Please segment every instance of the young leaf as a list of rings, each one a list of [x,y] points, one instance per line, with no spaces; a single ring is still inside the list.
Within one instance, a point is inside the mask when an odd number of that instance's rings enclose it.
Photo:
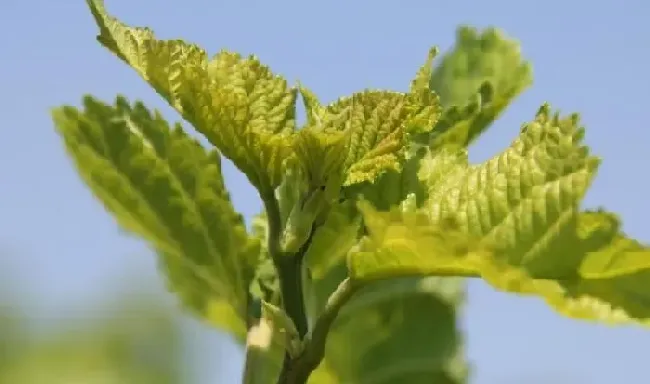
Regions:
[[[423,104],[429,103],[431,99],[437,99],[437,96],[432,91],[430,80],[433,74],[433,61],[438,53],[438,47],[432,47],[429,51],[426,61],[418,70],[415,77],[412,81],[410,86],[409,93],[420,100]],[[423,127],[424,131],[428,131],[430,127]]]
[[[286,221],[282,241],[282,249],[287,252],[296,252],[308,239],[315,225],[321,225],[326,219],[332,205],[338,200],[344,176],[343,161],[347,142],[347,138],[343,132],[328,133],[309,126],[297,133],[294,142],[295,164],[294,168],[298,174],[302,175],[303,180],[297,179],[297,185],[293,186],[294,190],[301,185],[305,186],[304,190],[292,199],[294,204]],[[288,203],[286,195],[283,204]]]
[[[340,99],[326,108],[326,124],[333,120],[340,121],[342,116],[347,116],[345,124],[332,124],[323,128],[325,132],[349,130],[350,139],[343,157],[347,175],[343,185],[347,186],[367,181],[372,182],[382,173],[389,170],[400,170],[403,157],[407,134],[418,127],[432,126],[438,114],[437,103],[421,106],[406,94],[383,91],[366,91],[360,93],[356,93],[349,97]]]
[[[246,346],[246,356],[242,384],[272,384],[276,383],[281,370],[284,354],[284,350],[278,347],[275,339],[278,335],[274,332],[273,325],[269,319],[263,316],[259,322],[251,327],[247,335]]]
[[[428,169],[429,200],[422,212],[406,213],[395,210],[387,213],[376,212],[366,204],[361,205],[368,234],[356,252],[351,254],[348,261],[351,276],[358,281],[368,281],[392,276],[415,275],[444,275],[479,276],[498,289],[514,293],[540,295],[558,311],[568,316],[609,322],[634,320],[646,323],[650,317],[650,296],[645,293],[643,279],[650,275],[650,249],[620,233],[618,220],[604,212],[579,212],[578,206],[598,165],[598,160],[590,155],[581,142],[583,131],[577,127],[577,118],[562,119],[551,115],[546,105],[540,110],[534,122],[523,127],[520,137],[505,152],[480,166],[468,166],[465,160],[440,152],[441,159],[431,158],[422,169],[423,177]]]
[[[253,185],[265,193],[273,190],[281,181],[284,161],[291,153],[289,136],[295,127],[295,106],[296,90],[288,87],[286,80],[273,74],[254,57],[244,58],[237,54],[222,51],[209,61],[206,52],[197,46],[178,40],[157,40],[149,28],[129,27],[106,13],[102,0],[87,0],[100,31],[98,41],[134,69],[188,121],[240,169],[245,173]]]
[[[270,303],[263,301],[262,304],[262,318],[267,320],[274,332],[273,341],[277,343],[282,349],[288,352],[290,356],[295,357],[301,353],[301,341],[294,323],[282,309]]]
[[[426,152],[426,148],[420,148],[416,153],[407,155],[400,172],[391,170],[380,175],[374,183],[364,183],[349,187],[343,193],[346,197],[353,201],[357,201],[361,199],[372,203],[374,207],[381,211],[386,211],[402,203],[411,196],[413,198],[415,205],[419,206],[425,201],[426,193],[424,186],[420,181],[418,177],[418,172],[422,158]]]
[[[216,151],[206,151],[198,142],[185,134],[179,123],[172,129],[157,111],[152,115],[140,102],[131,106],[124,98],[118,97],[114,106],[104,104],[90,97],[85,97],[83,111],[69,106],[58,108],[53,111],[54,122],[80,175],[95,195],[123,228],[142,237],[159,253],[172,290],[177,292],[185,303],[201,315],[239,336],[244,336],[247,305],[247,293],[259,252],[260,242],[248,238],[242,217],[234,211],[222,179],[220,157]]]
[[[373,183],[379,175],[390,170],[401,170],[409,135],[430,131],[440,114],[438,98],[423,79],[430,74],[431,63],[437,50],[432,49],[426,62],[418,72],[411,85],[411,91],[405,94],[396,92],[368,90],[354,94],[350,97],[344,97],[325,107],[320,106],[316,98],[308,91],[303,92],[303,98],[307,107],[312,129],[318,130],[321,140],[325,140],[325,134],[345,133],[347,138],[340,156],[346,174],[341,185],[346,186],[367,182]]]
[[[296,165],[304,177],[309,190],[313,190],[329,186],[330,191],[329,201],[339,198],[339,192],[343,179],[345,156],[349,139],[348,131],[338,131],[332,132],[324,131],[320,126],[308,125],[296,134],[293,145],[296,158]]]
[[[428,144],[431,127],[428,123],[423,121],[421,126],[416,125],[411,131],[412,135],[406,141],[403,148],[400,167],[388,170],[378,175],[375,179],[349,186],[343,192],[344,197],[354,200],[361,198],[372,202],[374,206],[382,210],[387,210],[403,201],[408,195],[413,194],[417,204],[421,204],[424,199],[422,187],[417,177],[417,172],[424,150],[419,142],[422,137],[426,138],[423,143]],[[421,105],[426,105],[432,102],[437,102],[437,97],[430,89],[429,82],[432,72],[432,63],[437,53],[437,48],[432,48],[425,63],[418,71],[415,78],[411,83],[409,94],[411,98]]]
[[[484,132],[488,127],[518,95],[532,83],[532,72],[531,65],[522,59],[518,42],[509,39],[497,29],[489,28],[480,33],[472,27],[464,26],[457,29],[457,40],[455,48],[443,57],[442,62],[435,68],[431,77],[431,89],[438,94],[445,109],[443,116],[432,132],[432,136],[439,146],[444,142],[451,142],[464,147],[470,144]]]

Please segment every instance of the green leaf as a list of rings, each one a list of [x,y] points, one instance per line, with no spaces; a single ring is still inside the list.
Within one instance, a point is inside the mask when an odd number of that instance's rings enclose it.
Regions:
[[[346,173],[342,185],[348,186],[365,182],[374,182],[380,174],[390,170],[400,171],[404,161],[405,149],[410,135],[430,131],[440,114],[438,98],[422,79],[429,74],[431,63],[437,50],[432,49],[426,62],[413,80],[410,93],[368,90],[354,94],[350,97],[344,97],[325,107],[321,107],[312,94],[304,91],[303,96],[311,121],[315,122],[321,135],[345,132],[348,137],[344,150],[340,153]]]
[[[320,279],[324,277],[330,269],[344,260],[347,253],[358,241],[359,231],[361,223],[361,217],[353,203],[348,201],[336,205],[328,217],[327,221],[316,230],[309,248],[305,255],[305,259],[309,266],[313,278]]]
[[[418,177],[418,171],[421,166],[420,164],[426,150],[422,147],[417,153],[407,156],[400,172],[391,170],[380,175],[374,183],[364,183],[353,186],[344,191],[344,196],[353,201],[364,200],[369,202],[380,211],[387,211],[408,199],[412,199],[416,206],[420,206],[425,200],[426,190]]]
[[[300,94],[305,108],[308,126],[318,126],[322,123],[325,116],[325,109],[320,102],[317,97],[312,91],[305,87],[299,84],[298,89]]]
[[[480,165],[466,167],[465,172],[459,171],[459,160],[450,159],[451,173],[438,180],[429,179],[429,199],[426,210],[435,223],[448,219],[450,214],[469,235],[480,240],[481,244],[496,249],[499,258],[513,265],[523,266],[534,275],[562,274],[571,272],[581,263],[580,255],[569,252],[574,243],[575,224],[579,205],[596,173],[600,160],[589,154],[589,149],[582,144],[584,133],[577,115],[563,118],[551,113],[549,105],[544,105],[538,112],[533,122],[524,125],[518,138],[505,151]],[[429,171],[435,175],[435,171],[429,163]],[[550,260],[548,254],[557,255]],[[446,167],[442,161],[439,166]]]
[[[422,117],[417,116],[419,106],[413,104],[405,94],[382,91],[366,91],[359,93],[355,93],[352,97],[342,98],[333,104],[327,107],[328,116],[339,116],[343,114],[348,116],[346,126],[342,127],[338,124],[331,128],[342,131],[349,130],[350,139],[347,148],[347,153],[343,154],[347,176],[343,184],[345,186],[360,183],[367,181],[372,182],[382,173],[389,170],[400,170],[409,127],[432,126],[437,113],[437,109],[432,113],[436,105],[430,105],[429,111]],[[330,132],[327,126],[323,131]]]
[[[348,257],[348,267],[351,278],[360,283],[365,283],[397,277],[425,275],[452,276],[471,276],[477,272],[477,261],[487,257],[488,250],[481,248],[478,241],[471,239],[468,235],[458,228],[458,224],[451,220],[435,225],[425,212],[404,212],[398,208],[387,212],[376,211],[369,203],[361,202],[358,206],[362,212],[367,234]]]
[[[328,336],[324,360],[310,378],[309,383],[368,383],[372,382],[463,383],[466,375],[456,322],[455,308],[462,298],[462,286],[458,279],[443,279],[427,277],[394,279],[369,286],[357,293],[353,299],[344,306]],[[313,319],[322,313],[329,296],[347,275],[345,265],[346,256],[359,240],[360,216],[352,201],[346,201],[333,209],[325,223],[316,230],[305,259],[311,272],[311,277],[306,289],[309,316]]]
[[[432,137],[436,146],[441,146],[445,143],[453,143],[465,147],[477,139],[514,99],[532,83],[532,69],[530,64],[522,59],[518,42],[511,40],[496,28],[489,28],[480,33],[472,27],[462,26],[457,31],[457,39],[455,48],[443,57],[441,62],[435,69],[431,77],[431,89],[438,94],[445,109],[442,117],[432,132]]]
[[[215,151],[206,151],[198,142],[185,134],[179,123],[172,129],[156,110],[152,115],[140,102],[131,106],[124,98],[118,97],[114,106],[104,104],[90,97],[85,97],[83,110],[68,106],[53,110],[54,122],[81,177],[104,206],[115,218],[121,227],[145,239],[159,254],[171,288],[197,313],[238,336],[243,337],[247,308],[247,294],[259,253],[260,243],[248,237],[242,217],[234,211],[222,179],[220,155]]]
[[[338,192],[343,181],[344,163],[349,137],[345,134],[350,131],[325,131],[322,126],[316,125],[308,125],[296,134],[293,145],[296,158],[296,166],[304,177],[309,190],[313,190],[319,188],[327,186],[334,181],[334,185],[329,189],[334,189],[332,198],[338,198]]]
[[[557,311],[571,317],[609,322],[635,321],[645,323],[650,319],[650,298],[645,281],[650,275],[650,249],[620,232],[620,223],[616,217],[603,211],[580,212],[578,208],[599,163],[581,143],[583,133],[576,116],[562,120],[545,106],[539,112],[534,122],[524,126],[519,138],[503,153],[480,166],[469,166],[462,150],[455,157],[449,153],[431,154],[420,174],[429,186],[429,201],[420,212],[404,212],[394,209],[389,212],[377,212],[367,204],[360,204],[368,234],[348,259],[349,275],[359,283],[398,276],[423,275],[479,276],[497,289],[520,294],[541,296]]]
[[[325,193],[323,189],[318,188],[311,191],[296,203],[289,215],[280,240],[280,246],[283,253],[292,254],[296,253],[308,240],[312,232],[312,230],[319,216],[327,214],[328,206],[328,202],[325,197]]]
[[[421,102],[425,104],[429,102],[433,99],[437,99],[437,96],[434,95],[430,84],[430,80],[433,74],[433,61],[438,53],[438,47],[432,47],[429,51],[426,61],[418,70],[415,77],[412,81],[410,87],[409,92],[417,98],[419,98]],[[424,130],[429,131],[428,126]]]
[[[457,321],[456,306],[462,298],[462,284],[456,279],[451,278],[445,279],[428,277],[393,279],[368,286],[360,292],[344,307],[328,337],[325,359],[310,379],[309,383],[366,383],[391,382],[459,384],[465,382],[466,371],[461,361],[460,332],[456,327]]]
[[[86,0],[100,29],[99,42],[134,69],[173,107],[241,170],[245,173],[253,185],[265,193],[273,190],[281,181],[285,160],[291,155],[290,136],[295,128],[295,106],[296,90],[288,87],[286,80],[274,74],[255,57],[244,58],[237,54],[222,51],[209,61],[205,51],[196,45],[177,40],[157,40],[149,28],[129,27],[106,13],[102,0]]]
[[[422,122],[411,131],[412,135],[406,141],[402,153],[404,158],[400,158],[401,165],[397,168],[390,169],[378,175],[375,179],[347,187],[343,192],[344,197],[353,200],[364,199],[372,202],[374,206],[382,210],[387,210],[403,201],[410,195],[414,195],[416,204],[421,204],[424,200],[422,185],[417,176],[420,161],[426,151],[418,142],[420,137],[427,137],[425,143],[428,144],[428,138],[431,128],[428,122]],[[429,89],[429,81],[432,71],[432,63],[437,53],[437,48],[431,48],[426,62],[418,71],[415,78],[411,83],[409,94],[411,98],[422,104],[427,104],[438,97]]]

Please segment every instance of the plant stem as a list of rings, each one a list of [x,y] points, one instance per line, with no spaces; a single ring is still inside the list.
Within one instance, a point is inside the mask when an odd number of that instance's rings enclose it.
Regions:
[[[282,232],[282,225],[278,202],[273,193],[267,193],[262,195],[268,221],[268,250],[276,268],[278,275],[283,306],[285,311],[294,323],[300,339],[305,341],[305,346],[302,354],[294,359],[286,352],[278,384],[305,384],[311,372],[318,367],[324,356],[327,335],[342,306],[350,299],[359,287],[346,278],[329,298],[323,312],[318,318],[310,335],[308,335],[308,323],[305,308],[302,277],[302,265],[304,256],[310,245],[313,238],[313,230],[305,244],[295,254],[286,254],[281,250],[280,243]]]
[[[301,274],[302,272],[302,258],[299,254],[294,257],[292,255],[282,260],[278,260],[276,267],[278,271],[281,295],[282,295],[282,303],[285,311],[294,323],[299,336],[302,341],[308,331],[308,322],[304,302],[304,298]]]
[[[280,285],[280,291],[282,299],[282,304],[287,314],[294,323],[301,339],[305,336],[308,330],[308,324],[304,306],[304,299],[302,283],[302,262],[304,254],[310,243],[309,240],[296,254],[286,254],[281,250],[280,243],[282,228],[281,218],[278,203],[273,193],[268,193],[262,196],[267,216],[269,229],[268,238],[268,250],[277,271]]]
[[[272,259],[278,274],[282,304],[285,311],[294,324],[301,340],[305,337],[308,331],[308,323],[304,305],[304,297],[302,283],[302,264],[304,253],[311,242],[311,238],[296,254],[285,254],[281,249],[280,244],[282,232],[282,224],[278,202],[273,193],[269,192],[261,195],[266,211],[268,223],[268,251]],[[286,377],[291,370],[292,359],[288,352],[285,355],[282,369],[278,383],[291,383]]]
[[[331,328],[341,309],[361,286],[353,284],[349,278],[346,278],[329,297],[324,310],[317,320],[310,336],[306,340],[303,353],[295,359],[288,362],[285,359],[285,364],[278,384],[305,384],[310,375],[318,366],[321,362],[324,356],[327,337]]]

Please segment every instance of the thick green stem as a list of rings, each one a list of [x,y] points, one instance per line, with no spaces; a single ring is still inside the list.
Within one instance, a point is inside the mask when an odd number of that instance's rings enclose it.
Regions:
[[[268,251],[272,259],[278,274],[282,304],[286,313],[293,321],[300,338],[304,338],[308,331],[308,323],[304,303],[304,297],[302,283],[302,262],[305,250],[309,243],[304,246],[295,254],[285,254],[280,247],[282,232],[282,222],[278,202],[273,193],[261,194],[268,220]],[[289,354],[285,353],[283,366],[278,383],[293,383],[287,378],[287,374],[291,372],[292,360]]]
[[[300,356],[293,358],[286,352],[282,369],[277,384],[305,384],[309,376],[318,366],[324,357],[326,339],[330,328],[343,305],[349,300],[358,287],[352,284],[349,279],[344,280],[334,293],[329,298],[324,311],[317,319],[311,334],[309,334],[308,322],[305,306],[303,289],[302,268],[303,259],[311,243],[314,231],[312,230],[306,243],[295,253],[288,254],[282,251],[280,244],[282,232],[282,223],[278,203],[273,193],[267,193],[262,196],[268,220],[268,250],[278,273],[283,308],[294,323],[299,336],[305,343],[305,348]]]
[[[308,328],[307,318],[304,306],[304,299],[302,283],[302,260],[308,244],[305,244],[296,254],[286,254],[281,250],[280,243],[282,231],[282,223],[278,203],[275,197],[271,192],[262,197],[267,215],[269,229],[268,238],[268,250],[278,273],[282,302],[284,309],[295,325],[299,335],[302,339],[306,335]]]
[[[295,257],[291,255],[284,260],[278,260],[276,267],[278,271],[283,306],[285,311],[294,323],[301,339],[303,339],[308,331],[308,323],[305,308],[301,273],[302,267],[301,257]]]

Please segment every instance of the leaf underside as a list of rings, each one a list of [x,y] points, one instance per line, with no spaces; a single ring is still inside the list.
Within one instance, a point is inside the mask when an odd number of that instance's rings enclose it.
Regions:
[[[55,109],[53,113],[55,124],[69,154],[82,178],[122,228],[143,238],[159,254],[161,267],[165,272],[172,290],[178,293],[186,304],[198,313],[238,336],[243,337],[247,312],[247,293],[260,250],[259,241],[248,237],[242,217],[234,211],[221,174],[221,160],[218,152],[205,150],[198,141],[188,136],[179,125],[171,128],[158,112],[151,113],[140,103],[130,104],[122,97],[118,97],[114,106],[104,104],[90,97],[85,97],[83,109],[67,106]]]
[[[467,366],[463,359],[459,331],[456,327],[457,319],[456,310],[463,299],[464,285],[459,279],[428,277],[406,277],[370,285],[357,294],[343,309],[330,332],[326,346],[325,359],[311,376],[309,383],[390,383],[394,382],[425,383],[464,383],[467,376]],[[346,254],[359,241],[360,217],[354,206],[344,204],[335,209],[325,224],[316,231],[311,247],[306,256],[312,279],[307,283],[308,311],[312,319],[316,318],[323,310],[328,297],[348,274],[346,270]]]

